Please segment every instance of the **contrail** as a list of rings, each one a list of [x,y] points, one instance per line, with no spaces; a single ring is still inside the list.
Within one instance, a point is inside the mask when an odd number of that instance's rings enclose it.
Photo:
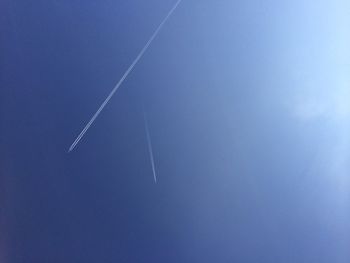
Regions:
[[[144,115],[144,121],[146,134],[148,146],[149,156],[150,154],[150,159],[152,167],[153,175],[155,183],[157,183],[157,180],[155,168],[154,159],[152,145],[149,132],[148,124],[145,112]]]
[[[164,25],[173,13],[182,0],[178,0],[154,32],[146,44],[132,63],[119,81],[101,105],[96,112],[89,121],[69,148],[68,152],[71,152],[76,146],[90,127],[101,112],[107,104],[114,94],[124,81],[133,69],[134,67],[142,57],[149,47],[150,45]]]

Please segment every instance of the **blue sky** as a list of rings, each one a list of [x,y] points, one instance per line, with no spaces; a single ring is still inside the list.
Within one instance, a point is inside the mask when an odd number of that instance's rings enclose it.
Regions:
[[[0,6],[0,261],[5,263],[20,262],[315,262],[349,262],[350,226],[350,103],[350,39],[348,28],[350,17],[350,4],[346,0],[248,1],[219,0],[183,1],[142,58],[75,150],[68,154],[67,149],[134,59],[175,2],[171,0],[90,1],[40,0],[34,2],[2,0]],[[146,112],[158,181],[154,183],[143,118]]]

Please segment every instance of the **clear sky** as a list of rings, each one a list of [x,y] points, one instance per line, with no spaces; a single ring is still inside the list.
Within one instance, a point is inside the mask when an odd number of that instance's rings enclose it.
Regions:
[[[0,263],[36,262],[224,262],[269,263],[273,262],[350,263],[350,2],[346,0],[236,0],[183,0],[139,62],[74,151],[67,153],[67,149],[124,73],[176,1],[172,0],[107,0],[103,1],[83,0],[0,0]],[[143,115],[146,114],[157,180],[155,184]]]

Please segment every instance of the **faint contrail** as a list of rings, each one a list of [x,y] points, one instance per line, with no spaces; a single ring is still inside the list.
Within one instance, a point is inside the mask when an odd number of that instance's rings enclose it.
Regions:
[[[159,32],[180,3],[183,0],[178,0],[154,32],[146,44],[132,63],[119,81],[115,86],[108,96],[101,105],[96,112],[89,121],[69,148],[68,152],[72,151],[76,146],[90,127],[98,116],[114,94],[124,81],[147,50],[150,45]]]
[[[148,124],[145,112],[144,115],[144,122],[146,134],[147,139],[148,149],[150,157],[151,164],[152,166],[153,175],[155,183],[157,183],[157,179],[156,174],[154,161],[152,145],[149,132]]]

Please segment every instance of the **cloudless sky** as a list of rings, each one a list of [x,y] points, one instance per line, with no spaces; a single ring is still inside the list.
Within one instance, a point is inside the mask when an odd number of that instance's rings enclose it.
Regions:
[[[140,61],[74,151],[67,154],[69,146],[121,77],[175,2],[175,0],[105,0],[38,0],[34,1],[0,0],[0,263],[37,262],[269,262],[350,263],[350,109],[350,2],[345,0],[293,0],[284,1],[183,0]],[[154,183],[143,118],[144,112],[147,116],[158,182]]]

